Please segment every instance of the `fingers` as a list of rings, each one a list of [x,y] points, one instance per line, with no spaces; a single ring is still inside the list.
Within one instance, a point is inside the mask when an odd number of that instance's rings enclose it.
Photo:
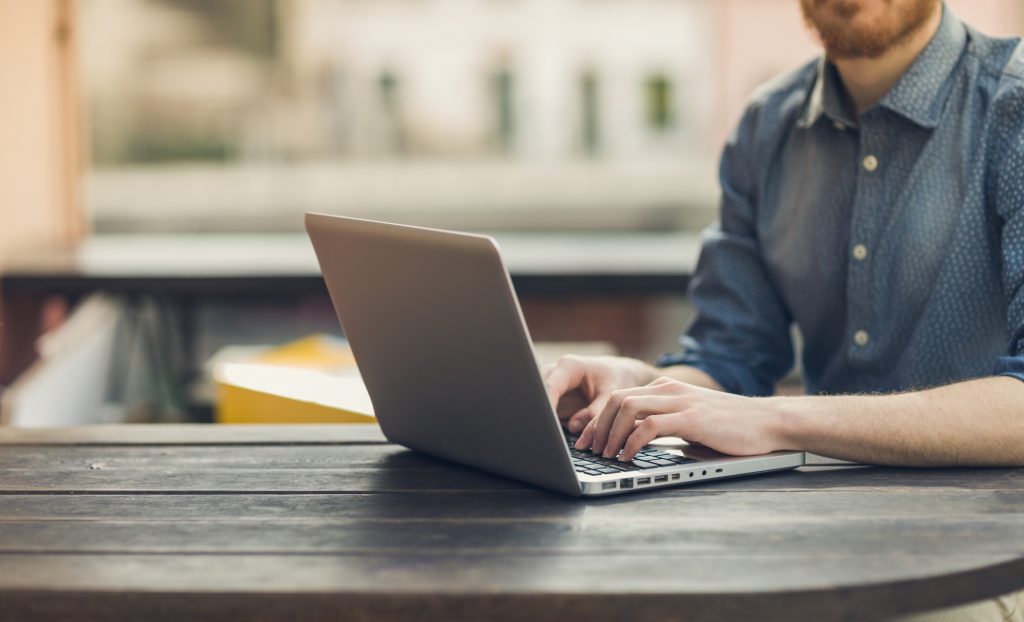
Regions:
[[[583,429],[576,443],[575,447],[580,450],[588,450],[592,448],[595,427],[597,419],[596,417],[591,419],[587,425]]]
[[[625,443],[619,458],[622,461],[631,461],[641,449],[658,437],[668,435],[670,424],[674,423],[678,424],[683,415],[679,414],[673,415],[660,414],[649,416],[635,426]],[[677,433],[676,426],[672,426],[672,432]]]
[[[670,385],[653,386],[651,385],[615,391],[611,394],[605,406],[591,423],[593,436],[591,448],[594,453],[603,453],[613,426],[625,400],[630,397],[648,395],[663,395],[667,393]]]
[[[590,407],[581,409],[569,418],[566,423],[567,429],[572,433],[577,434],[584,430],[587,424],[593,419],[594,415]]]
[[[562,396],[568,392],[581,386],[586,378],[586,367],[578,357],[570,356],[563,356],[557,365],[545,369],[545,387],[552,406],[556,408]]]
[[[639,425],[643,425],[643,421],[650,417],[679,410],[679,399],[673,396],[643,395],[641,396],[630,396],[624,399],[610,431],[608,438],[603,450],[602,455],[607,458],[612,458],[618,455],[620,451]]]
[[[590,405],[591,401],[585,397],[579,389],[574,389],[565,393],[560,397],[556,408],[556,412],[560,420],[564,421],[568,420],[582,410]]]

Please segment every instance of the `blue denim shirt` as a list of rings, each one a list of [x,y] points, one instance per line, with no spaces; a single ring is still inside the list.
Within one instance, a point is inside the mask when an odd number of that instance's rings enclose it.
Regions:
[[[724,150],[720,170],[722,192],[720,221],[705,232],[703,250],[689,291],[698,314],[682,340],[683,352],[662,357],[661,365],[688,364],[705,371],[731,393],[768,396],[794,363],[791,327],[795,323],[803,337],[802,362],[807,393],[838,393],[910,390],[1003,373],[1024,379],[1024,50],[1016,40],[989,38],[964,25],[944,7],[942,22],[933,39],[886,96],[856,119],[845,108],[841,81],[834,66],[822,58],[767,85],[756,93]]]

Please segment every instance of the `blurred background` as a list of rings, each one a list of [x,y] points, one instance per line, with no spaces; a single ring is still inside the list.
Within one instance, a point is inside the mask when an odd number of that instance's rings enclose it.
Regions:
[[[653,230],[699,228],[713,220],[717,191],[714,169],[719,147],[757,84],[809,60],[817,51],[800,18],[797,0],[79,0],[81,71],[89,157],[84,200],[95,231],[298,231],[303,211],[314,210],[461,228],[540,230]],[[951,3],[957,14],[990,34],[1016,33],[1024,26],[1019,0],[963,0]]]
[[[75,308],[94,293],[114,294],[114,314],[147,328],[149,372],[146,394],[158,401],[194,404],[194,394],[179,387],[193,382],[204,365],[226,346],[278,343],[318,331],[338,333],[302,232],[302,214],[309,210],[494,234],[503,242],[517,286],[536,276],[520,293],[529,326],[536,339],[649,358],[671,349],[689,314],[682,289],[699,247],[697,233],[716,218],[718,152],[755,87],[819,53],[793,0],[0,0],[0,295],[0,381],[12,384],[40,357],[37,337],[65,324]],[[1024,32],[1024,0],[949,0],[953,12],[985,33],[1010,36]],[[264,296],[222,296],[208,278],[268,277]],[[138,369],[122,348],[112,356],[110,365]]]

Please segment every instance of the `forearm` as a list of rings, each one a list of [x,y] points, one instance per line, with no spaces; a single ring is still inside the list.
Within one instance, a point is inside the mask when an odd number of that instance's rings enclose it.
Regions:
[[[780,448],[804,450],[816,454],[864,463],[911,466],[1024,466],[1024,383],[1012,377],[990,377],[923,391],[889,395],[868,395],[771,398],[776,415],[772,420]]]
[[[718,391],[723,390],[721,386],[708,374],[694,367],[687,365],[674,365],[674,366],[662,368],[650,367],[652,375],[652,381],[658,377],[669,377],[685,383]]]

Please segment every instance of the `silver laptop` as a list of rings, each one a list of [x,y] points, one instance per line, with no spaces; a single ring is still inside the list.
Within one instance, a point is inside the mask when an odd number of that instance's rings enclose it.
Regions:
[[[351,346],[383,432],[389,440],[421,452],[571,495],[607,495],[799,467],[805,461],[803,452],[781,452],[749,457],[731,457],[696,445],[667,450],[650,445],[630,464],[575,450],[548,399],[521,310],[495,240],[488,237],[310,213],[304,219],[342,329]]]

